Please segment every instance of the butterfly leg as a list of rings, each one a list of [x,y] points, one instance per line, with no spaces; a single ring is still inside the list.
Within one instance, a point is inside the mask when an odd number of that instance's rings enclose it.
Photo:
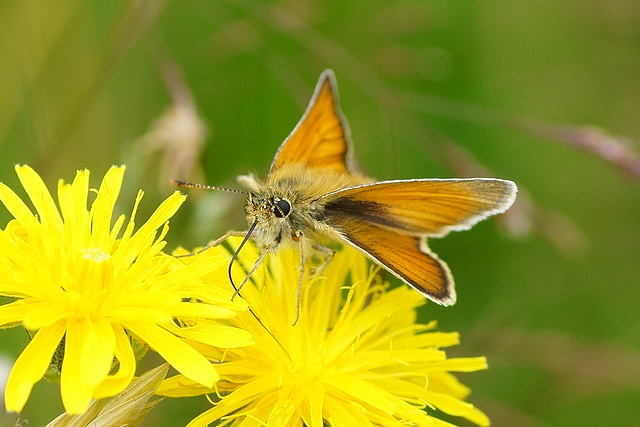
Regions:
[[[247,231],[230,231],[225,234],[212,242],[208,243],[207,245],[200,249],[196,251],[181,255],[177,255],[176,258],[187,257],[194,256],[204,252],[211,248],[219,245],[230,237],[244,237],[247,233]]]
[[[304,244],[302,238],[303,234],[301,230],[297,230],[294,237],[294,241],[298,241],[300,243],[299,250],[299,264],[298,268],[299,272],[299,277],[296,296],[296,315],[294,320],[292,326],[296,325],[300,317],[301,297],[302,284],[305,271],[306,257],[305,258]]]
[[[270,244],[266,247],[259,257],[255,262],[253,266],[246,275],[240,284],[237,288],[232,297],[232,301],[235,297],[235,296],[240,294],[240,292],[256,270],[259,268],[270,249],[274,248],[278,243],[277,241]]]
[[[317,277],[321,275],[326,267],[328,266],[336,252],[335,250],[329,247],[316,243],[313,244],[313,249],[318,252],[323,253],[325,257],[321,264],[313,268],[312,273],[313,277]]]

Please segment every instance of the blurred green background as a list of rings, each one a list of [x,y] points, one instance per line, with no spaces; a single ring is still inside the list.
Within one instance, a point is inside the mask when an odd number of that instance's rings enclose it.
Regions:
[[[441,330],[460,330],[462,345],[449,351],[454,356],[487,355],[490,367],[488,371],[458,376],[474,390],[469,400],[487,412],[496,426],[631,426],[640,423],[640,169],[636,153],[640,136],[640,2],[630,0],[509,2],[505,1],[280,1],[113,1],[107,2],[2,0],[0,10],[0,180],[18,189],[13,164],[31,164],[54,190],[58,179],[72,180],[77,168],[90,168],[94,186],[112,163],[128,166],[118,212],[129,213],[138,187],[146,193],[138,218],[145,218],[171,190],[171,177],[236,188],[235,175],[252,171],[264,175],[278,146],[300,118],[322,69],[331,68],[336,72],[342,108],[350,124],[357,157],[364,170],[379,179],[485,175],[513,179],[520,187],[519,200],[508,215],[431,243],[432,248],[448,262],[456,278],[458,303],[449,309],[427,304],[421,312],[422,320],[438,319]],[[190,190],[188,201],[174,219],[168,238],[170,247],[201,245],[226,231],[245,227],[240,195]],[[39,382],[22,416],[32,426],[44,425],[62,411],[57,386]],[[193,401],[163,402],[143,425],[181,426],[209,405],[203,398]],[[26,333],[15,328],[0,331],[1,353],[15,359],[26,343]],[[12,425],[17,417],[0,413],[0,425]],[[2,208],[0,218],[4,227],[10,215]]]

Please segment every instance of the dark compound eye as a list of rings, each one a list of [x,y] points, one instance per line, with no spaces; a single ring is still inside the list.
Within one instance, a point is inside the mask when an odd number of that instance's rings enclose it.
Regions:
[[[289,214],[291,210],[291,206],[289,202],[287,200],[283,199],[275,199],[274,202],[275,202],[273,208],[274,213],[277,218],[283,218],[287,216]]]

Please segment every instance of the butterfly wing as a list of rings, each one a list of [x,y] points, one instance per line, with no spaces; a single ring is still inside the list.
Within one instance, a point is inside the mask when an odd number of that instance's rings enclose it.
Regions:
[[[349,130],[338,104],[337,88],[333,71],[329,69],[323,72],[315,89],[314,94],[306,111],[292,132],[280,146],[273,160],[270,171],[272,172],[285,164],[303,163],[307,168],[320,168],[349,173],[351,143],[349,139]]]
[[[397,233],[353,217],[342,216],[333,224],[344,230],[345,240],[354,247],[364,252],[377,263],[403,281],[417,290],[426,297],[439,304],[447,306],[455,304],[456,298],[453,278],[447,265],[429,250],[423,238]]]
[[[514,202],[516,191],[516,185],[510,181],[478,178],[445,180],[432,179],[378,182],[344,189],[326,195],[318,201],[324,203],[322,220],[339,232],[346,242],[368,254],[372,259],[430,299],[442,305],[452,305],[455,301],[454,282],[447,265],[428,249],[425,236],[442,236],[452,230],[466,229],[484,218],[504,211]]]
[[[425,179],[386,181],[345,188],[325,195],[319,201],[324,203],[324,215],[329,221],[346,216],[370,223],[403,234],[434,237],[442,237],[450,231],[467,229],[486,217],[503,212],[510,207],[515,199],[517,188],[512,181],[487,178],[472,178],[470,179]]]

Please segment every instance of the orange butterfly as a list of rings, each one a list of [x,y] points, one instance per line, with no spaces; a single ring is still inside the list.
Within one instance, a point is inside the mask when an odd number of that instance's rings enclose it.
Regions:
[[[442,237],[450,231],[467,229],[486,217],[503,212],[510,207],[516,196],[517,186],[511,181],[491,178],[394,180],[377,182],[355,171],[351,159],[352,151],[348,127],[338,105],[337,88],[333,72],[327,69],[321,76],[307,110],[295,128],[278,149],[267,177],[263,180],[250,175],[237,178],[249,191],[227,190],[248,194],[245,209],[250,229],[245,232],[231,232],[206,246],[205,250],[220,243],[230,235],[245,235],[245,241],[250,236],[265,250],[240,286],[239,291],[267,253],[283,245],[299,245],[302,266],[306,260],[306,254],[313,250],[325,252],[330,257],[333,251],[323,245],[331,240],[351,245],[432,301],[447,306],[456,302],[453,278],[447,265],[428,249],[426,237]],[[227,189],[173,180],[175,186],[195,188]]]

